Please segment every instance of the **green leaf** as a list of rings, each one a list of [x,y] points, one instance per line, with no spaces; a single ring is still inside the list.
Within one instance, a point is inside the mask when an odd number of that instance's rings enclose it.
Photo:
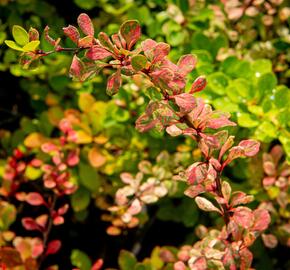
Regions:
[[[290,89],[283,85],[280,86],[279,85],[274,93],[274,102],[277,108],[283,108],[290,107]]]
[[[81,93],[79,97],[78,104],[79,108],[84,112],[89,112],[92,108],[94,104],[96,101],[94,97],[91,94],[87,93]]]
[[[258,140],[265,142],[270,142],[274,139],[277,138],[277,132],[276,128],[272,123],[268,122],[264,121],[266,122],[264,122],[258,126],[257,130],[255,131],[255,135]]]
[[[30,180],[35,180],[39,178],[42,174],[42,170],[40,168],[36,168],[32,166],[28,165],[25,171],[25,176]]]
[[[5,40],[5,44],[12,49],[19,51],[24,51],[22,47],[18,46],[14,41],[9,40]]]
[[[238,113],[238,122],[239,126],[244,127],[250,128],[255,127],[259,125],[259,121],[257,117],[253,115],[246,113]]]
[[[26,44],[23,48],[24,51],[26,52],[35,51],[38,46],[39,46],[40,42],[39,40],[35,40],[33,41],[32,41]]]
[[[98,190],[100,186],[101,182],[101,177],[95,169],[87,164],[81,162],[79,165],[79,175],[80,181],[84,187],[85,187],[91,191],[94,192]]]
[[[226,87],[228,86],[229,80],[228,76],[227,76],[221,72],[216,72],[212,74],[211,74],[207,77],[208,85],[214,93],[218,94],[219,95],[224,95]]]
[[[15,221],[17,212],[15,206],[4,201],[1,201],[0,204],[0,230],[3,231],[7,230],[11,224]]]
[[[120,267],[120,270],[125,270],[134,269],[135,264],[136,266],[137,261],[134,255],[131,253],[125,250],[121,250],[118,260],[118,263]]]
[[[90,202],[90,192],[86,189],[82,187],[80,187],[71,197],[71,201],[72,207],[76,212],[81,211],[87,208]]]
[[[266,73],[259,77],[258,81],[257,82],[257,87],[262,98],[265,94],[266,94],[271,92],[277,84],[277,80],[276,76],[272,73]]]
[[[145,56],[141,55],[137,55],[132,57],[131,64],[135,71],[139,71],[143,69],[144,68],[145,68],[147,62],[147,58]]]
[[[90,259],[87,254],[80,250],[76,249],[73,249],[70,257],[72,265],[76,266],[77,267],[81,270],[90,270],[92,266],[91,260]]]
[[[252,63],[252,69],[255,73],[256,77],[258,74],[258,76],[266,73],[271,73],[272,71],[272,62],[270,60],[266,59],[258,59]]]
[[[22,46],[26,45],[29,41],[29,36],[26,30],[22,27],[18,25],[14,25],[12,29],[12,33],[13,37],[16,42],[17,43]]]

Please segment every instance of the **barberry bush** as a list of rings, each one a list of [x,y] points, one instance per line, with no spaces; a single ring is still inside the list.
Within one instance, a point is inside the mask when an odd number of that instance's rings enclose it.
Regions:
[[[282,77],[281,61],[276,62],[273,72],[271,60],[252,58],[239,52],[240,43],[229,49],[225,34],[207,27],[218,22],[226,23],[224,17],[217,22],[210,14],[224,14],[229,21],[236,21],[244,16],[255,17],[259,9],[268,13],[261,20],[268,27],[275,8],[280,9],[280,21],[284,24],[287,10],[281,1],[273,2],[274,8],[264,3],[220,3],[216,5],[193,4],[189,1],[186,5],[169,3],[166,10],[160,12],[161,20],[146,22],[142,16],[147,16],[150,3],[137,9],[129,4],[123,7],[130,20],[122,20],[119,28],[114,24],[103,32],[97,20],[93,20],[84,12],[77,17],[77,26],[69,25],[53,31],[47,26],[39,29],[32,27],[26,29],[16,23],[12,27],[12,39],[4,41],[18,63],[10,68],[12,75],[23,76],[22,87],[30,94],[37,112],[33,120],[23,116],[20,122],[20,128],[12,134],[6,130],[1,131],[3,154],[0,211],[0,260],[2,269],[62,269],[71,264],[77,269],[104,269],[111,266],[120,269],[250,269],[254,267],[266,270],[261,253],[271,249],[286,250],[289,245],[289,166],[287,162],[289,150],[289,88],[279,84],[274,72],[278,72],[282,83],[288,76]],[[152,252],[145,247],[147,238],[156,237],[149,232],[156,219],[163,221],[165,226],[174,222],[190,230],[186,241],[171,242],[172,230],[165,236],[168,240],[151,244]],[[88,239],[84,239],[84,245],[70,247],[71,240],[63,239],[61,231],[69,230],[83,239],[83,233],[90,239],[92,232],[84,233],[92,227],[100,232],[97,241],[98,253]],[[164,39],[153,33],[150,37],[154,23],[162,26],[166,34]],[[202,11],[203,19],[196,16],[197,28],[186,17]],[[287,262],[279,263],[267,255],[269,269],[277,265],[287,266]],[[117,247],[115,240],[133,236],[134,240]],[[108,14],[119,14],[113,5],[106,4],[103,9]],[[142,35],[139,19],[146,28],[149,38]],[[77,232],[70,225],[82,224],[82,230]],[[245,177],[249,179],[245,186],[240,183]],[[95,5],[85,1],[88,10]],[[118,254],[118,260],[110,258],[113,253]],[[39,5],[31,0],[30,7]],[[186,51],[191,41],[193,49]],[[163,3],[155,4],[162,9]]]

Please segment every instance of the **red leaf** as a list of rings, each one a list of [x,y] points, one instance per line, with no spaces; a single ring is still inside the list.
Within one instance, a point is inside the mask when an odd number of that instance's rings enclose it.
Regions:
[[[94,34],[94,28],[91,20],[87,14],[83,13],[81,14],[80,14],[77,20],[79,26],[84,34],[87,35],[93,36]]]
[[[93,265],[91,269],[92,270],[100,270],[102,268],[103,264],[103,259],[98,259]]]
[[[183,94],[176,95],[171,98],[174,99],[174,100],[176,104],[180,109],[180,113],[185,114],[189,113],[196,105],[196,99],[191,95],[187,93],[181,93]]]
[[[189,167],[186,172],[188,179],[188,183],[191,184],[198,184],[202,182],[206,179],[207,175],[207,165],[200,162],[196,162]]]
[[[257,209],[253,212],[255,220],[252,229],[254,231],[262,231],[266,229],[269,225],[271,221],[271,218],[268,211],[264,209]]]
[[[71,150],[73,151],[70,151],[67,157],[67,161],[66,159],[67,165],[72,167],[77,165],[79,162],[79,154],[78,152],[80,151],[75,150]]]
[[[112,42],[107,34],[103,32],[101,32],[98,34],[98,38],[101,45],[113,53],[116,51]],[[118,50],[117,51],[118,53]]]
[[[147,39],[141,43],[141,46],[143,50],[145,55],[153,64],[162,60],[167,56],[170,50],[170,46],[168,44],[161,42],[162,43],[157,43],[153,40],[151,39]]]
[[[120,28],[120,33],[125,40],[127,45],[127,49],[130,50],[135,43],[137,42],[141,35],[141,28],[137,20],[131,20],[123,23]]]
[[[173,269],[176,270],[186,270],[186,265],[181,261],[174,263],[174,265]]]
[[[35,28],[31,27],[29,30],[28,35],[29,33],[29,41],[39,40],[39,33]]]
[[[246,204],[252,201],[253,201],[254,197],[251,195],[246,195],[244,192],[238,191],[234,192],[233,193],[231,199],[230,205],[233,207],[241,204]]]
[[[179,69],[178,71],[183,74],[186,75],[192,71],[194,69],[197,62],[197,58],[190,54],[187,55],[183,55],[179,60],[177,66],[178,64]]]
[[[207,122],[207,127],[209,128],[216,129],[221,128],[227,126],[236,126],[236,123],[235,123],[227,119],[230,118],[230,114],[225,112],[217,111],[213,111],[211,115],[210,114],[210,118]]]
[[[39,226],[33,218],[25,217],[27,218],[22,218],[21,222],[22,222],[23,227],[27,230],[40,230],[40,227]]]
[[[57,46],[60,40],[60,39],[55,40],[55,39],[52,38],[49,34],[49,29],[50,29],[47,25],[44,30],[44,34],[45,40],[53,46],[55,46],[53,47]]]
[[[68,26],[63,28],[64,34],[68,37],[76,44],[78,44],[78,40],[80,39],[80,35],[79,32],[76,27],[75,27],[71,25]]]
[[[187,196],[191,198],[194,198],[200,194],[205,192],[205,188],[201,185],[194,185],[196,186],[191,186],[186,189],[184,193]]]
[[[57,253],[61,247],[61,241],[59,240],[53,240],[49,242],[47,246],[46,253],[44,254],[48,255]]]
[[[229,136],[226,141],[222,146],[219,154],[218,160],[221,161],[222,158],[225,152],[234,144],[234,140],[235,136]]]
[[[246,207],[241,206],[234,209],[234,213],[233,217],[232,217],[236,224],[237,224],[242,227],[247,229],[251,227],[254,221],[254,216],[252,210]]]
[[[92,60],[101,60],[107,57],[112,56],[112,53],[108,51],[104,48],[103,48],[98,45],[93,45],[86,53],[86,57]]]
[[[74,56],[70,67],[70,71],[69,72],[71,76],[78,78],[80,78],[82,73],[83,67],[82,62],[75,54]]]
[[[239,253],[240,253],[241,258],[240,259],[241,261],[240,266],[240,270],[246,270],[250,269],[251,263],[252,265],[253,255],[249,249],[245,248],[244,248],[242,249],[241,249]]]
[[[118,34],[113,34],[111,37],[112,40],[115,45],[120,49],[123,47],[119,36]]]
[[[25,199],[27,203],[29,203],[31,205],[37,206],[41,205],[46,204],[46,203],[43,198],[39,193],[35,192],[31,192],[26,195],[26,199]]]
[[[206,83],[206,78],[203,76],[199,76],[193,83],[191,88],[189,92],[191,94],[201,91],[206,87],[207,81]]]
[[[107,82],[107,86],[106,91],[109,96],[113,95],[117,93],[121,85],[122,81],[120,69],[118,69],[117,72],[113,73],[109,78]]]
[[[244,155],[248,157],[251,157],[255,155],[259,152],[260,143],[258,141],[252,140],[244,140],[240,142],[238,146],[242,147],[244,151]]]
[[[66,204],[64,205],[57,210],[57,212],[59,215],[63,215],[67,212],[69,208],[69,204]]]

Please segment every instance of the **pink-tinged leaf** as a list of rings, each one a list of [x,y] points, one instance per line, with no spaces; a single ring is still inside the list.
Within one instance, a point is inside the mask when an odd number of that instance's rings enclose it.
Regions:
[[[252,140],[244,140],[240,142],[238,146],[242,147],[244,151],[244,155],[248,157],[250,157],[254,156],[259,152],[260,144],[258,141]]]
[[[47,246],[47,248],[45,254],[48,255],[57,253],[61,247],[61,241],[59,240],[53,240],[49,242]]]
[[[98,35],[98,39],[101,45],[107,49],[109,49],[107,50],[113,53],[116,51],[116,47],[115,49],[114,46],[112,42],[107,34],[103,32],[100,32]],[[117,51],[118,53],[118,50]]]
[[[79,157],[79,153],[78,152],[80,151],[75,150],[71,150],[73,151],[70,151],[67,157],[67,158],[66,162],[68,166],[72,167],[76,166],[79,162],[80,161]]]
[[[98,259],[93,265],[91,269],[92,270],[101,270],[102,267],[104,262],[103,263],[103,259]]]
[[[274,163],[270,161],[265,161],[263,164],[263,168],[265,173],[269,176],[275,176],[276,172],[276,168]]]
[[[209,148],[208,144],[206,144],[204,139],[203,138],[201,139],[200,140],[198,144],[198,147],[201,151],[205,158],[207,159],[209,154]]]
[[[201,91],[206,87],[207,81],[206,83],[206,78],[203,76],[199,76],[193,83],[189,92],[191,94]]]
[[[205,192],[205,188],[201,185],[197,185],[195,186],[191,186],[187,188],[184,192],[184,196],[185,195],[191,198],[194,198],[200,194]]]
[[[132,175],[129,173],[124,172],[122,173],[121,173],[120,177],[123,183],[128,184],[130,185],[134,183],[134,179]]]
[[[193,109],[196,105],[196,99],[191,95],[187,93],[181,93],[183,94],[176,95],[171,98],[175,101],[175,102],[178,107],[179,107],[181,115],[182,114],[186,114],[193,110]]]
[[[262,231],[268,228],[269,225],[271,221],[271,218],[268,211],[264,209],[257,209],[253,211],[254,216],[254,220],[255,218],[254,224],[252,228],[253,231]]]
[[[116,45],[118,49],[121,49],[123,47],[119,36],[118,34],[113,34],[111,37],[111,39],[115,45]]]
[[[211,203],[213,202],[211,202],[205,198],[201,197],[196,197],[195,200],[196,203],[201,210],[208,212],[217,212],[221,214],[221,211],[216,207]]]
[[[166,128],[166,132],[170,135],[174,137],[182,134],[183,132],[182,130],[175,125],[172,125]]]
[[[123,23],[120,28],[120,33],[126,42],[127,46],[127,49],[130,50],[138,40],[140,38],[141,34],[141,28],[137,20],[131,20]]]
[[[50,29],[47,25],[44,30],[44,34],[45,40],[53,46],[55,46],[53,47],[57,46],[60,41],[60,39],[55,40],[55,39],[52,38],[49,34],[49,29]]]
[[[26,193],[24,192],[17,192],[15,195],[16,199],[20,201],[25,201],[26,199]]]
[[[262,234],[262,239],[265,246],[269,248],[274,248],[278,245],[278,241],[276,236],[272,234]]]
[[[84,34],[87,35],[93,36],[94,34],[94,28],[92,22],[90,18],[87,14],[83,13],[81,14],[80,14],[77,20],[79,26]]]
[[[81,48],[89,48],[94,45],[93,44],[94,39],[93,36],[86,36],[78,40],[78,47]]]
[[[209,128],[216,129],[221,128],[227,126],[236,126],[236,123],[235,123],[227,119],[230,118],[230,114],[225,112],[217,111],[213,111],[211,115],[209,120],[208,120],[206,125],[208,129]]]
[[[236,224],[246,229],[250,228],[253,224],[254,220],[254,216],[252,210],[246,207],[241,206],[234,209],[234,213],[232,218]]]
[[[203,182],[206,178],[208,173],[206,164],[199,162],[197,162],[193,164],[186,170],[187,180],[188,184],[198,184]]]
[[[142,206],[140,200],[136,199],[135,199],[130,206],[127,211],[129,213],[132,215],[135,215],[140,213],[142,209]]]
[[[182,262],[181,261],[174,263],[174,267],[173,265],[174,270],[186,270],[187,269],[185,264]]]
[[[31,204],[29,205],[37,206],[41,205],[46,204],[46,203],[43,198],[39,193],[35,192],[31,192],[26,195],[26,199],[25,199],[27,203]]]
[[[33,258],[37,258],[38,257],[44,252],[44,248],[42,240],[38,238],[33,238],[32,242],[31,240],[32,248],[32,252],[31,254]]]
[[[201,257],[197,259],[196,259],[192,265],[192,269],[203,270],[201,269],[205,269],[209,268],[207,266],[206,258],[205,257]]]
[[[64,218],[61,216],[55,216],[53,219],[53,224],[57,226],[58,225],[60,225],[64,223]]]
[[[183,55],[179,60],[177,64],[179,68],[179,70],[178,71],[183,74],[186,75],[192,71],[195,67],[197,62],[197,58],[194,56],[190,54],[186,55]]]
[[[231,187],[229,183],[225,181],[223,181],[222,184],[222,192],[223,196],[226,200],[228,203],[231,195]]]
[[[262,182],[264,187],[268,187],[273,185],[276,181],[276,177],[264,177]]]
[[[22,222],[23,227],[27,230],[31,230],[29,231],[36,230],[40,230],[40,227],[39,226],[33,218],[25,217],[27,218],[22,218],[21,222]]]
[[[63,28],[64,34],[69,38],[76,44],[78,44],[78,40],[80,39],[80,35],[79,32],[76,27],[75,27],[71,25],[68,26]]]
[[[39,33],[35,28],[31,27],[29,30],[28,35],[29,33],[29,41],[32,41],[39,40]]]
[[[157,63],[161,61],[169,54],[170,48],[169,44],[161,42],[160,42],[154,48],[153,47],[151,52],[152,56],[149,57],[149,59],[152,58],[152,64],[153,64]]]
[[[112,53],[104,48],[103,48],[98,45],[93,45],[86,53],[86,57],[91,60],[101,60],[108,57],[112,56]]]
[[[23,263],[20,252],[17,250],[11,247],[1,247],[0,250],[0,261],[2,269],[3,270],[7,269],[5,267],[13,268],[19,266],[23,265]],[[3,266],[4,264],[4,268]]]
[[[230,205],[233,207],[241,204],[246,204],[252,202],[254,198],[252,195],[247,195],[243,192],[239,191],[235,191],[237,192],[233,192],[231,199]]]
[[[241,249],[240,249],[239,253],[240,257],[240,270],[249,270],[251,266],[253,258],[253,255],[249,249],[245,248]]]
[[[243,15],[244,9],[243,7],[233,7],[229,9],[228,12],[228,16],[229,20],[237,20]]]
[[[107,83],[106,93],[111,96],[117,93],[119,89],[120,88],[122,83],[121,70],[119,69],[109,77]]]
[[[157,42],[151,39],[147,39],[141,43],[141,46],[146,56],[147,52],[151,50],[152,48],[156,46]]]
[[[226,248],[224,257],[223,257],[222,261],[224,265],[224,266],[228,267],[225,269],[235,270],[237,269],[235,261],[233,256],[233,252],[231,248],[227,247],[229,248]]]
[[[69,204],[65,204],[57,210],[57,213],[60,215],[64,215],[66,212],[67,214],[67,212],[69,208]]]
[[[48,215],[46,214],[45,214],[38,216],[35,220],[35,221],[41,228],[45,228],[46,225],[48,220]]]
[[[221,161],[222,158],[226,151],[234,144],[234,140],[235,136],[229,136],[226,141],[222,146],[219,154],[218,160]]]
[[[69,72],[72,77],[80,78],[82,73],[83,67],[82,61],[75,55],[74,54],[73,59],[70,67],[70,71]]]

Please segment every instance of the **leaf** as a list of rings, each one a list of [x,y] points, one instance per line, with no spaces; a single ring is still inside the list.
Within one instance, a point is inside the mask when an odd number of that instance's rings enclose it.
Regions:
[[[98,45],[94,45],[88,49],[86,53],[86,57],[91,60],[103,60],[105,58],[112,56],[112,53],[104,48],[103,48]]]
[[[134,255],[131,253],[127,251],[123,250],[122,249],[118,258],[118,262],[120,269],[121,270],[125,270],[134,269],[134,267],[137,263],[137,261]]]
[[[190,54],[186,54],[188,55],[182,55],[177,64],[179,68],[179,72],[185,75],[191,72],[195,67],[197,62],[197,58],[194,56]]]
[[[109,37],[106,33],[102,32],[101,31],[98,35],[99,43],[100,41],[101,45],[113,53],[115,51],[114,46]]]
[[[61,241],[59,240],[53,240],[49,242],[46,249],[45,255],[48,255],[57,253],[61,247]]]
[[[111,96],[117,93],[122,83],[121,70],[119,69],[109,77],[107,83],[106,93]]]
[[[12,49],[19,51],[24,51],[23,48],[16,44],[14,41],[10,40],[5,40],[5,44]]]
[[[141,55],[135,55],[137,56],[133,56],[131,60],[131,64],[133,68],[135,71],[139,71],[146,67],[147,62],[147,58],[145,56]]]
[[[31,27],[30,28],[28,33],[29,37],[29,41],[34,41],[39,40],[39,33],[35,28]]]
[[[234,212],[233,217],[232,217],[236,224],[246,229],[250,228],[253,224],[254,220],[254,216],[252,210],[246,207],[241,206],[236,208],[235,207]]]
[[[176,95],[171,98],[174,99],[174,100],[176,104],[179,108],[180,109],[180,113],[185,114],[186,114],[193,110],[193,109],[196,105],[196,100],[191,94],[185,93],[181,93],[183,94]]]
[[[255,198],[251,195],[246,195],[244,192],[238,191],[234,192],[233,191],[230,204],[232,207],[242,204],[246,204],[252,202],[254,199]]]
[[[78,100],[78,105],[80,109],[84,112],[89,112],[92,108],[96,100],[91,94],[87,93],[81,93]]]
[[[242,147],[244,151],[244,155],[248,157],[250,157],[254,156],[259,152],[260,144],[258,141],[252,140],[244,140],[240,142],[238,146]]]
[[[90,135],[86,132],[82,130],[78,130],[76,133],[76,143],[79,144],[88,144],[92,142],[92,140],[93,140],[91,135]]]
[[[27,217],[26,218],[22,218],[21,222],[23,226],[26,230],[32,231],[35,230],[39,230],[40,228],[39,226],[33,218]]]
[[[81,60],[75,55],[74,54],[73,58],[70,68],[69,73],[72,77],[76,77],[76,78],[80,79],[82,72],[83,68],[83,64]]]
[[[260,123],[258,118],[254,115],[247,113],[239,113],[237,114],[238,118],[238,122],[239,126],[244,127],[250,128],[258,126]]]
[[[191,94],[201,91],[206,87],[207,81],[206,83],[206,78],[203,76],[199,76],[194,82],[191,87],[190,91],[188,92]]]
[[[120,33],[125,40],[127,45],[127,49],[130,50],[135,43],[137,42],[141,35],[141,28],[137,20],[131,20],[123,23],[120,28]]]
[[[76,44],[78,44],[79,38],[80,40],[80,36],[79,32],[76,27],[72,26],[73,25],[68,25],[68,26],[63,28],[63,30],[64,34],[68,37]]]
[[[269,248],[274,248],[278,245],[278,241],[276,236],[272,234],[262,234],[262,239],[265,246]]]
[[[36,40],[32,41],[26,44],[23,48],[24,51],[27,52],[35,51],[40,44],[40,41],[39,40]]]
[[[216,207],[208,200],[202,197],[197,197],[196,196],[195,201],[200,209],[207,212],[217,212],[221,214],[221,211]]]
[[[37,206],[41,205],[46,204],[46,203],[43,198],[41,194],[36,192],[29,192],[26,196],[25,201],[31,205],[36,206]]]
[[[87,208],[90,202],[90,192],[86,189],[82,187],[80,187],[76,192],[71,195],[71,201],[72,207],[76,213],[83,210]]]
[[[3,231],[7,230],[11,224],[15,221],[17,213],[16,207],[15,206],[4,201],[0,201],[0,230]]]
[[[226,200],[228,203],[231,195],[231,187],[229,183],[225,181],[223,181],[222,184],[222,192],[223,196]]]
[[[93,167],[98,168],[102,166],[106,163],[106,157],[103,155],[101,153],[99,149],[95,147],[91,148],[88,154],[88,158],[90,163]]]
[[[29,36],[26,30],[22,27],[18,25],[14,25],[12,29],[12,33],[13,37],[17,44],[20,44],[18,45],[22,46],[26,45],[29,41]]]
[[[92,22],[90,18],[87,14],[83,13],[79,15],[77,20],[78,24],[82,31],[85,35],[93,36],[94,34],[94,28]]]
[[[262,231],[268,228],[269,225],[271,221],[271,219],[270,215],[268,211],[264,209],[257,209],[253,212],[255,220],[252,229],[254,231]]]
[[[24,141],[24,145],[29,148],[37,148],[41,146],[45,141],[45,140],[44,136],[40,133],[36,132],[32,132],[34,133],[31,133],[26,137]]]
[[[1,247],[0,250],[0,263],[6,265],[6,267],[13,268],[17,266],[23,265],[23,261],[22,261],[20,253],[15,249],[10,247]]]
[[[81,270],[91,270],[92,264],[90,259],[87,254],[86,254],[82,251],[77,249],[73,249],[70,257],[72,265],[76,266],[77,267]]]

